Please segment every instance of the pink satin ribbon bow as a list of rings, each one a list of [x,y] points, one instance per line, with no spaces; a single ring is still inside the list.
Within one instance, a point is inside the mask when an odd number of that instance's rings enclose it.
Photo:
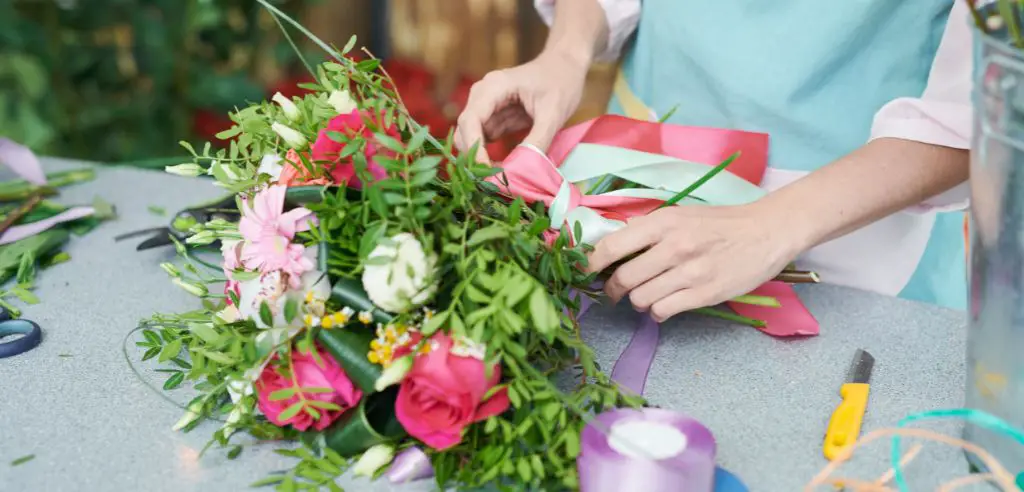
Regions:
[[[684,126],[636,120],[616,115],[606,115],[565,129],[557,134],[546,156],[530,147],[518,146],[502,164],[504,172],[489,179],[505,193],[521,197],[528,203],[542,202],[550,206],[564,180],[557,169],[577,144],[589,143],[626,148],[715,166],[739,150],[741,155],[729,166],[728,171],[754,184],[759,184],[766,170],[769,138],[767,134],[732,130]],[[762,331],[775,336],[816,335],[820,326],[799,299],[791,286],[781,282],[768,282],[751,294],[774,297],[781,303],[781,307],[767,307],[731,302],[727,304],[738,314],[767,322]],[[660,200],[617,196],[585,195],[575,185],[570,185],[570,209],[581,206],[589,207],[607,219],[625,221],[631,217],[646,215],[662,204]],[[553,229],[562,224],[552,224]]]

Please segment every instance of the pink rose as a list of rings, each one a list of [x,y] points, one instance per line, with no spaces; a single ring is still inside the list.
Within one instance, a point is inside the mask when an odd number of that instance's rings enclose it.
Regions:
[[[439,333],[430,338],[430,352],[416,356],[412,367],[401,382],[396,403],[396,414],[398,420],[409,434],[432,448],[440,450],[449,448],[461,442],[464,427],[503,412],[510,406],[507,391],[503,388],[484,401],[485,394],[499,382],[501,376],[500,367],[494,367],[489,378],[485,373],[484,363],[476,358],[457,356],[450,353],[453,343],[452,339],[446,335]],[[395,357],[402,357],[411,351],[407,348],[396,350]]]
[[[341,367],[326,351],[317,350],[323,365],[318,365],[312,354],[292,349],[291,354],[292,360],[291,367],[294,374],[294,381],[279,371],[279,363],[275,362],[266,366],[255,384],[258,395],[258,406],[271,422],[279,426],[292,425],[296,430],[305,431],[311,427],[317,430],[324,430],[347,410],[357,405],[363,393],[355,386]],[[320,418],[316,419],[304,410],[287,419],[280,419],[281,414],[288,408],[301,400],[298,393],[287,399],[272,401],[269,396],[276,391],[297,386],[304,388],[332,388],[332,392],[318,393],[303,392],[302,397],[307,400],[317,400],[333,403],[339,406],[340,410],[326,410],[317,408]]]
[[[350,157],[340,158],[339,154],[345,145],[330,138],[327,132],[339,132],[347,135],[351,138],[360,135],[367,141],[363,153],[366,158],[368,169],[375,181],[386,177],[386,171],[372,159],[379,153],[385,155],[394,156],[390,150],[378,147],[371,131],[365,124],[363,120],[365,114],[356,109],[352,113],[338,115],[331,120],[326,128],[320,131],[316,140],[311,149],[312,159],[318,162],[322,161],[330,163],[328,169],[335,183],[346,183],[357,188],[361,187],[360,181],[356,176],[355,168]],[[383,132],[395,138],[400,138],[396,126],[391,126]]]

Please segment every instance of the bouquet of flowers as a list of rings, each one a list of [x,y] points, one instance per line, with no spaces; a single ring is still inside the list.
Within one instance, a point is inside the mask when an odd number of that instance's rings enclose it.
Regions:
[[[299,460],[294,470],[258,481],[292,491],[298,486],[335,488],[334,479],[347,471],[374,476],[385,471],[396,481],[432,474],[440,487],[495,484],[500,487],[554,489],[579,487],[576,461],[587,416],[616,408],[640,408],[645,400],[620,387],[602,373],[581,337],[576,315],[597,276],[584,270],[593,227],[608,229],[626,217],[581,206],[567,175],[545,199],[543,177],[475,163],[473,151],[459,156],[410,119],[390,79],[373,57],[356,62],[345,56],[354,46],[354,39],[329,61],[316,68],[316,81],[302,98],[277,97],[233,112],[234,126],[218,135],[230,145],[219,151],[188,149],[194,160],[168,170],[183,175],[207,174],[236,197],[239,222],[218,219],[192,226],[189,239],[176,245],[185,265],[162,264],[177,285],[203,299],[203,308],[189,313],[156,315],[142,324],[144,357],[175,364],[163,388],[172,390],[188,380],[198,392],[175,428],[189,430],[205,418],[223,421],[210,443],[228,447],[232,459],[243,450],[231,438],[243,431],[262,439],[302,441],[304,447],[280,451]],[[637,211],[682,201],[702,202],[725,193],[721,179],[712,180],[732,159],[717,166],[691,165],[687,186],[669,192],[627,168],[606,169],[626,187],[607,199],[630,201]],[[221,264],[209,264],[196,249],[219,242]],[[711,187],[704,198],[689,196],[703,184]],[[770,304],[772,300],[755,296],[752,304]],[[758,188],[744,182],[748,195]],[[543,154],[519,148],[535,158]]]

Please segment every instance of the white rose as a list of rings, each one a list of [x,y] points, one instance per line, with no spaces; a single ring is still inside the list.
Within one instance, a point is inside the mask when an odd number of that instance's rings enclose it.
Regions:
[[[294,102],[279,92],[276,92],[272,98],[272,100],[278,104],[282,109],[286,117],[291,121],[298,121],[302,115],[300,110],[294,103]]]
[[[397,313],[406,312],[425,303],[435,294],[437,289],[436,268],[436,255],[426,253],[421,244],[411,233],[401,233],[390,238],[391,244],[380,244],[370,253],[370,258],[378,260],[366,265],[362,277],[362,284],[370,299],[375,305],[388,312]]]
[[[271,181],[275,182],[279,180],[283,167],[281,163],[282,157],[272,153],[270,154],[266,154],[261,160],[256,174],[264,174],[270,176]]]
[[[275,122],[271,126],[272,130],[280,136],[284,140],[286,144],[294,149],[303,149],[308,143],[305,137],[301,133],[294,129],[280,123]]]
[[[357,105],[346,90],[335,90],[330,93],[327,101],[335,110],[338,114],[348,114],[357,109]]]

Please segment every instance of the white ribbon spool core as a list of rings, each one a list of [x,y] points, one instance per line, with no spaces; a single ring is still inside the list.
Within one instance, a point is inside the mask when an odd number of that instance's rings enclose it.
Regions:
[[[687,449],[688,441],[687,436],[676,428],[663,423],[639,420],[633,420],[614,424],[611,428],[608,438],[608,443],[611,448],[621,455],[633,458],[661,460],[677,456]]]

